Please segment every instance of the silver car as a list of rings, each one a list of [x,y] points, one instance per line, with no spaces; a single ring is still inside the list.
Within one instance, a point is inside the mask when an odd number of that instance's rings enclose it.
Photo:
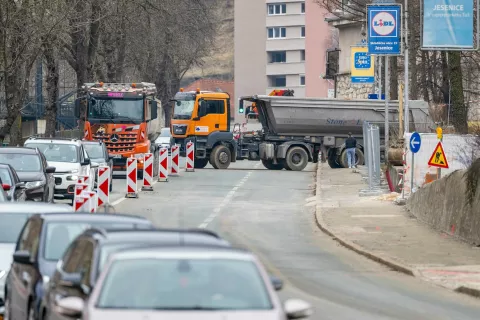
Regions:
[[[163,319],[178,320],[196,319],[203,320],[237,319],[266,320],[305,319],[313,313],[309,304],[301,300],[287,300],[282,307],[269,276],[263,266],[254,255],[243,250],[225,247],[177,246],[126,250],[112,255],[99,278],[86,305],[81,298],[72,296],[63,298],[58,301],[55,311],[65,316],[87,320],[104,320],[108,319],[123,320]]]
[[[170,127],[168,127],[161,129],[161,131],[160,135],[155,141],[155,143],[158,148],[167,148],[170,155],[171,151],[171,146],[173,145],[174,141],[170,131]]]

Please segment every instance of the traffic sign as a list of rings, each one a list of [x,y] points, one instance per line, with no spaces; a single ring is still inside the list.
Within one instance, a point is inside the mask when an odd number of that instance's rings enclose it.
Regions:
[[[442,143],[440,142],[439,142],[432,155],[428,163],[429,166],[435,166],[435,167],[448,169],[449,167],[443,147]]]
[[[421,145],[421,137],[419,133],[417,132],[413,132],[410,139],[410,149],[413,153],[417,153],[420,149]]]
[[[402,31],[401,26],[402,6],[399,4],[384,5],[376,4],[369,4],[367,7],[367,20],[368,32],[367,36],[368,48],[368,53],[376,55],[402,55]]]

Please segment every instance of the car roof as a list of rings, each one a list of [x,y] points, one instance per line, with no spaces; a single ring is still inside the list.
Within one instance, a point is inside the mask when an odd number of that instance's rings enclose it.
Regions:
[[[73,210],[72,207],[66,204],[52,204],[41,202],[0,202],[0,215],[3,213],[28,213],[32,215],[35,214],[41,214],[50,213],[54,214],[63,213],[72,213]]]
[[[30,143],[37,143],[44,144],[51,143],[69,145],[75,145],[80,146],[82,142],[81,140],[73,138],[39,138],[33,137],[35,138],[30,138],[25,141],[25,144]]]
[[[38,154],[36,148],[20,147],[1,147],[0,149],[0,153],[19,154]]]
[[[9,164],[0,163],[0,168],[6,168],[13,171],[14,170],[12,166]]]
[[[81,143],[83,144],[98,145],[102,145],[105,143],[101,141],[92,140],[94,141],[88,140],[82,140]]]
[[[139,216],[123,214],[93,213],[95,214],[84,212],[70,212],[71,213],[59,214],[51,213],[47,213],[41,214],[42,218],[47,221],[105,221],[128,222],[146,224],[154,225],[147,219]]]

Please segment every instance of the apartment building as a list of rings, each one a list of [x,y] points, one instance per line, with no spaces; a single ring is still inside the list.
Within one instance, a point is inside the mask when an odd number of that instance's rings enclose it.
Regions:
[[[327,97],[328,89],[334,85],[323,79],[325,72],[325,59],[326,51],[331,45],[331,32],[328,23],[324,21],[327,12],[311,0],[236,0],[235,5],[234,57],[235,89],[236,99],[243,95],[262,94],[270,93],[272,90],[286,88],[294,90],[297,97]]]

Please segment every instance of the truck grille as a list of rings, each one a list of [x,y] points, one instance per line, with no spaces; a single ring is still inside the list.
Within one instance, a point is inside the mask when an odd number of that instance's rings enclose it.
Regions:
[[[93,138],[95,140],[102,140],[105,144],[109,153],[112,154],[124,152],[129,152],[134,150],[137,139],[137,132],[132,133],[117,133],[118,141],[114,142],[111,141],[111,134],[99,135],[94,135]]]

